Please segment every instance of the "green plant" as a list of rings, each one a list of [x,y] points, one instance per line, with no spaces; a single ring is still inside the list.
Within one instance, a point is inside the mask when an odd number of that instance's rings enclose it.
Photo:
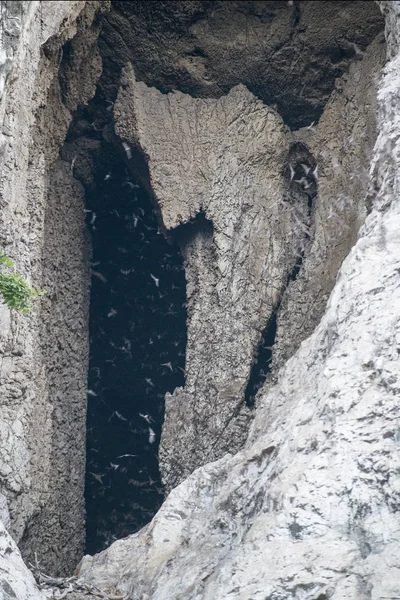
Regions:
[[[15,311],[22,314],[26,314],[30,311],[32,300],[45,294],[45,291],[32,289],[29,285],[19,273],[13,272],[9,272],[8,269],[14,269],[14,262],[7,256],[0,254],[0,266],[8,270],[0,270],[0,293],[3,302],[11,311]]]

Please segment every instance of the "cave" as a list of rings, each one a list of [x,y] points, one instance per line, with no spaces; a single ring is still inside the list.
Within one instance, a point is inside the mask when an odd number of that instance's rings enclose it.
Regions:
[[[164,394],[184,384],[186,320],[185,305],[185,280],[182,260],[178,248],[166,241],[158,226],[157,219],[148,194],[135,183],[120,157],[106,156],[104,163],[97,166],[94,189],[87,194],[87,223],[92,236],[93,252],[90,318],[90,344],[86,494],[87,506],[87,552],[92,553],[102,549],[113,541],[136,531],[149,521],[161,505],[163,493],[158,466],[157,453],[164,413]]]
[[[95,553],[107,547],[111,542],[135,532],[149,522],[162,503],[164,495],[158,467],[158,448],[164,415],[164,394],[184,384],[186,334],[185,275],[179,246],[163,235],[149,191],[138,182],[129,166],[128,154],[115,143],[104,140],[103,127],[97,127],[95,104],[78,111],[70,128],[63,151],[64,156],[81,149],[80,160],[73,164],[74,175],[83,182],[85,190],[85,217],[91,255],[90,261],[91,283],[89,330],[90,351],[88,380],[87,453],[85,494],[86,502],[86,552]],[[82,156],[89,160],[90,166],[84,172]],[[136,156],[136,165],[140,164],[140,157]]]
[[[155,212],[147,192],[139,187],[114,148],[106,147],[95,169],[94,185],[87,193],[87,226],[92,238],[92,272],[90,318],[90,355],[88,385],[88,422],[86,484],[87,528],[87,553],[98,552],[115,540],[138,530],[152,518],[163,500],[157,454],[164,414],[164,395],[184,383],[186,321],[185,304],[185,277],[179,249],[166,241],[159,228]]]
[[[90,339],[85,488],[86,512],[86,552],[93,554],[106,548],[114,541],[137,531],[149,522],[163,502],[164,494],[158,463],[158,449],[163,424],[165,394],[184,387],[186,336],[186,285],[183,261],[188,241],[204,227],[212,233],[212,224],[201,210],[196,217],[167,235],[152,193],[145,155],[116,136],[113,115],[122,69],[128,60],[133,60],[137,78],[165,93],[177,90],[202,98],[222,96],[240,80],[230,65],[238,66],[236,59],[219,53],[202,28],[207,20],[224,36],[224,12],[234,15],[233,31],[237,36],[245,24],[260,20],[266,29],[276,19],[288,19],[295,38],[283,41],[279,71],[259,78],[259,66],[264,59],[256,53],[255,64],[240,78],[256,96],[274,107],[292,130],[318,122],[337,76],[342,74],[377,30],[371,19],[362,31],[345,32],[339,49],[328,44],[324,56],[319,56],[319,75],[307,63],[307,50],[302,58],[299,72],[288,68],[303,34],[299,4],[281,3],[259,6],[261,13],[245,3],[215,3],[214,9],[207,3],[182,13],[177,2],[139,3],[113,2],[110,11],[101,16],[101,30],[98,42],[103,67],[94,98],[75,112],[61,155],[71,165],[72,175],[84,185],[86,225],[89,238],[91,281],[89,332]],[[301,184],[305,162],[314,170],[317,164],[303,143],[292,143],[284,176],[287,186],[285,201],[293,206],[293,229],[298,237],[304,237],[297,225],[300,221],[308,230],[287,280],[294,281],[300,272],[308,241],[317,181],[310,175],[311,191]],[[260,336],[244,395],[244,404],[254,410],[256,396],[271,372],[279,306],[279,301]],[[59,70],[61,89],[66,95],[73,45],[66,43]],[[176,49],[166,48],[165,30],[180,40]],[[348,19],[344,10],[332,11],[343,30]],[[150,66],[146,50],[153,37],[158,39]],[[189,57],[185,75],[177,64],[179,53]],[[200,62],[207,66],[203,81],[191,66]],[[322,79],[320,74],[324,65],[329,67]],[[219,70],[224,63],[228,67],[225,74]],[[191,35],[184,32],[186,26],[191,26]],[[271,76],[275,85],[267,85]],[[199,40],[192,39],[194,30]]]

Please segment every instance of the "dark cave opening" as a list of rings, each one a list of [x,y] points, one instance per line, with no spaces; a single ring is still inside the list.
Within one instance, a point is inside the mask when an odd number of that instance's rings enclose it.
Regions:
[[[263,331],[261,337],[254,359],[248,383],[245,392],[245,404],[250,408],[254,408],[255,404],[255,398],[259,390],[264,384],[268,375],[271,370],[272,356],[273,348],[275,341],[277,329],[277,311],[274,311],[267,325]]]
[[[86,494],[87,510],[87,552],[97,552],[115,540],[138,530],[152,518],[164,499],[158,467],[158,448],[164,415],[164,394],[184,384],[186,332],[185,279],[181,256],[178,249],[167,242],[159,229],[153,206],[147,192],[135,182],[118,154],[109,146],[95,169],[94,188],[87,195],[87,224],[92,236],[93,251],[90,320],[90,356],[88,386],[88,421]]]
[[[83,173],[85,161],[80,154],[74,166],[85,188],[87,229],[90,233],[92,247],[90,321],[90,350],[88,384],[86,496],[86,552],[92,554],[100,551],[116,540],[135,532],[149,522],[160,506],[164,498],[158,465],[158,449],[164,415],[164,395],[184,383],[186,336],[186,286],[184,268],[179,248],[165,238],[159,227],[155,209],[147,190],[135,180],[118,145],[105,139],[105,127],[98,126],[89,109],[82,109],[71,128],[66,146],[69,152],[85,152],[92,174]]]

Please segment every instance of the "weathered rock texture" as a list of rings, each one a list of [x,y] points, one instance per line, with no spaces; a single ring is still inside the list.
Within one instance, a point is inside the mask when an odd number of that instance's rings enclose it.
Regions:
[[[400,523],[397,400],[399,391],[400,253],[400,209],[397,201],[400,184],[397,166],[400,159],[399,131],[400,123],[399,83],[400,61],[398,35],[391,35],[390,56],[379,90],[379,134],[373,157],[372,210],[353,249],[342,265],[324,317],[314,333],[280,371],[278,384],[262,396],[245,450],[196,470],[186,481],[173,490],[152,523],[140,533],[115,543],[107,552],[84,560],[80,576],[105,587],[114,585],[134,599],[271,599],[282,598],[348,600],[395,598],[400,597],[400,570],[398,556]],[[387,2],[388,24],[397,27],[400,3]]]
[[[100,41],[103,52],[121,67],[132,60],[138,79],[165,92],[179,90],[195,97],[219,97],[227,94],[232,87],[242,83],[267,105],[275,105],[285,121],[292,128],[308,125],[319,117],[330,96],[335,79],[345,72],[358,53],[363,51],[383,27],[383,20],[376,3],[359,1],[337,2],[304,1],[300,2],[274,1],[261,2],[235,1],[160,1],[156,3],[144,0],[136,2],[113,1],[113,10],[105,16],[103,33]]]
[[[275,367],[280,366],[319,321],[338,269],[364,219],[366,182],[363,175],[375,134],[372,72],[379,70],[382,49],[377,41],[366,50],[382,27],[382,19],[374,2],[156,2],[114,2],[69,0],[64,2],[0,2],[0,248],[16,260],[18,270],[47,295],[28,318],[18,319],[1,308],[0,516],[28,560],[36,551],[43,569],[70,572],[84,548],[83,476],[84,472],[89,247],[83,227],[83,191],[74,178],[75,154],[58,156],[74,111],[96,93],[96,102],[115,101],[122,66],[125,72],[115,112],[119,136],[138,147],[148,161],[149,181],[166,230],[180,239],[185,256],[188,280],[189,339],[185,389],[168,398],[161,462],[168,487],[174,486],[197,466],[244,445],[250,418],[242,400],[260,335],[272,315],[280,306]],[[382,555],[390,565],[389,536],[397,533],[389,515],[396,482],[393,470],[386,477],[385,450],[398,439],[389,426],[390,392],[397,379],[356,352],[367,350],[362,331],[378,333],[373,341],[390,367],[386,342],[394,332],[384,309],[391,288],[390,271],[396,259],[395,212],[385,191],[398,180],[383,149],[390,136],[395,151],[396,128],[390,111],[398,110],[394,87],[376,154],[375,183],[382,190],[381,213],[373,213],[361,241],[346,264],[323,324],[280,375],[280,383],[262,402],[246,450],[199,470],[174,492],[154,522],[145,531],[94,560],[94,579],[132,589],[132,597],[257,597],[259,586],[273,595],[341,597],[339,578],[347,576],[349,597],[368,593],[369,577],[380,551],[377,535],[383,535]],[[21,573],[20,598],[35,597],[35,590],[14,546],[1,557],[13,588],[12,557]],[[369,430],[369,412],[357,430],[359,404],[351,407],[353,393],[363,395],[362,376],[374,378],[369,400],[376,416]],[[387,3],[390,50],[395,71],[397,57],[396,3]],[[368,306],[358,314],[357,304],[369,301],[372,275],[378,284],[373,306],[383,305],[378,315]],[[305,158],[314,173],[310,188],[295,182]],[[373,436],[374,454],[360,460],[364,437]],[[292,133],[287,129],[307,125],[326,109],[317,127]],[[341,380],[335,400],[331,395],[329,369]],[[328,102],[336,77],[342,76],[356,57],[356,62]],[[325,530],[336,547],[334,573]],[[121,565],[104,573],[102,563],[119,558]],[[377,526],[379,501],[387,528]],[[107,7],[101,37],[98,15]],[[270,565],[261,576],[256,558]],[[127,63],[131,61],[141,82],[137,84]],[[336,466],[344,477],[332,486]],[[301,447],[303,432],[312,445]],[[339,524],[339,499],[345,514]],[[285,493],[297,484],[298,494]],[[102,78],[102,55],[107,71]],[[387,436],[376,442],[379,430]]]
[[[159,463],[168,490],[199,466],[241,448],[247,435],[250,412],[244,405],[245,392],[262,332],[278,307],[278,342],[274,363],[278,368],[312,331],[321,317],[341,263],[353,244],[366,212],[367,171],[371,150],[375,140],[376,76],[383,61],[383,41],[380,35],[362,60],[354,64],[349,75],[340,80],[318,126],[291,134],[277,113],[264,105],[242,86],[235,87],[228,95],[217,100],[192,98],[179,92],[165,95],[136,81],[132,69],[124,72],[115,112],[117,133],[146,156],[151,187],[161,214],[163,225],[169,231],[176,230],[184,253],[187,282],[188,325],[185,387],[166,397],[166,409]],[[308,169],[311,173],[306,185],[297,183]],[[182,224],[191,222],[188,232],[181,232]],[[296,263],[301,272],[296,278]]]
[[[82,193],[77,183],[72,184],[71,166],[56,162],[60,145],[64,139],[73,110],[94,93],[96,81],[101,71],[101,61],[94,46],[99,28],[91,25],[101,2],[66,2],[24,3],[2,2],[2,42],[8,58],[1,75],[8,78],[0,107],[1,176],[0,181],[0,248],[16,260],[17,269],[37,287],[46,289],[46,296],[29,317],[15,317],[2,307],[1,354],[0,487],[5,522],[26,558],[32,559],[35,550],[43,568],[50,570],[71,570],[84,549],[84,513],[83,490],[85,459],[85,424],[87,356],[88,252],[84,241]],[[58,70],[69,71],[68,87],[59,82]],[[66,56],[61,49],[64,43],[74,37]],[[13,26],[11,42],[8,36],[11,22]],[[86,32],[83,46],[81,31]]]
[[[5,529],[4,525],[0,521],[0,596],[1,600],[38,600],[44,597],[37,587],[33,576],[23,562],[18,549],[14,541]]]
[[[356,240],[359,229],[365,219],[369,207],[366,198],[369,180],[368,173],[373,145],[376,138],[376,97],[381,68],[384,62],[385,48],[383,35],[378,35],[361,60],[351,65],[349,73],[337,80],[335,89],[317,125],[311,128],[303,128],[293,134],[292,144],[303,143],[318,162],[318,197],[313,204],[310,241],[305,251],[300,271],[295,280],[290,283],[284,295],[278,314],[277,334],[273,352],[274,366],[280,367],[317,325],[325,309],[326,303],[335,281],[338,269]]]
[[[132,72],[126,74],[116,108],[118,134],[131,143],[139,143],[142,151],[148,157],[151,183],[166,229],[171,230],[203,213],[208,221],[193,225],[194,230],[183,243],[187,283],[188,339],[186,354],[186,386],[167,397],[161,458],[165,479],[169,485],[176,483],[197,466],[242,445],[244,430],[239,415],[243,406],[243,397],[255,346],[260,334],[260,324],[265,323],[276,305],[296,260],[299,242],[293,232],[290,205],[273,201],[281,195],[281,166],[287,153],[284,125],[276,112],[265,106],[243,87],[238,87],[219,100],[193,100],[190,96],[179,93],[165,95],[142,84],[136,84]],[[299,219],[303,218],[304,206],[298,204]],[[279,222],[279,235],[273,230]]]

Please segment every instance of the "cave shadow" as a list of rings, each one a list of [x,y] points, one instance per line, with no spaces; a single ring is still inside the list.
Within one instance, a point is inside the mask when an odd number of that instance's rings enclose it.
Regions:
[[[158,451],[164,414],[164,398],[166,393],[184,385],[186,334],[186,284],[182,257],[177,245],[163,235],[148,189],[134,178],[118,148],[113,144],[102,140],[94,162],[92,183],[86,187],[86,223],[92,242],[90,321],[90,355],[88,383],[86,498],[86,551],[91,554],[98,552],[114,541],[137,531],[150,521],[161,505],[164,497],[158,465]]]

